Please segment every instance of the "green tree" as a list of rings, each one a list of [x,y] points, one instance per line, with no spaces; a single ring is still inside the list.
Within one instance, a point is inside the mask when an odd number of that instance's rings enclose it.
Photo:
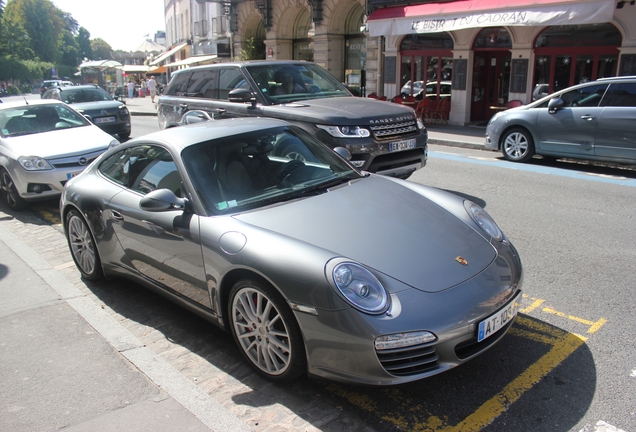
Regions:
[[[7,19],[20,24],[26,31],[30,38],[30,47],[41,60],[46,61],[55,61],[59,54],[57,48],[59,34],[63,26],[57,14],[57,9],[50,0],[13,0],[6,5],[4,19],[5,25]]]
[[[63,30],[60,36],[60,39],[58,44],[60,53],[61,53],[60,62],[64,65],[75,67],[80,64],[79,50],[79,46],[74,36],[67,30]]]
[[[265,59],[265,44],[263,38],[249,37],[244,40],[242,45],[241,56],[241,60],[250,60]]]
[[[78,35],[76,36],[76,40],[78,44],[80,61],[82,61],[84,58],[91,59],[93,58],[93,53],[91,45],[90,37],[90,33],[85,27],[80,27],[78,31]]]
[[[91,46],[93,54],[93,60],[106,60],[112,58],[111,54],[113,50],[109,44],[100,38],[96,38],[91,40]]]
[[[30,48],[31,44],[31,41],[29,36],[25,29],[19,23],[8,20],[4,20],[4,24],[0,30],[0,56],[4,55],[8,58],[19,60],[30,60],[36,58],[35,52]]]

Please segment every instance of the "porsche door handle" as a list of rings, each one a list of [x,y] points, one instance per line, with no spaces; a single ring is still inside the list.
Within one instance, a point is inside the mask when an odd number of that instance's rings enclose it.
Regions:
[[[585,115],[581,116],[581,119],[589,121],[595,120],[594,119],[597,117],[590,115]]]
[[[111,210],[111,219],[118,223],[124,221],[124,218],[121,213],[117,212],[118,211]]]

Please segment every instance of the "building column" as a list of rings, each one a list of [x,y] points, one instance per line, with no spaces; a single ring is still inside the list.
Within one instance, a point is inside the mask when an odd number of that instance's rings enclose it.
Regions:
[[[340,81],[344,81],[344,35],[338,34],[319,33],[322,29],[326,30],[326,26],[317,26],[316,33],[313,37],[314,62],[328,71]]]
[[[381,73],[380,73],[382,65],[381,58],[381,37],[367,37],[366,42],[366,81],[365,86],[367,95],[374,93],[382,97],[381,90]]]

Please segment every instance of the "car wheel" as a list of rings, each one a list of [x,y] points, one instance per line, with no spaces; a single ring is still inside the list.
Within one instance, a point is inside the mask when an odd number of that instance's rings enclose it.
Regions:
[[[84,278],[93,282],[103,277],[101,263],[93,236],[83,217],[75,210],[71,210],[66,217],[66,234],[69,247],[74,261],[78,269]]]
[[[300,329],[291,310],[281,295],[270,285],[252,280],[244,280],[235,284],[230,294],[229,311],[232,333],[244,356],[259,373],[273,380],[286,381],[296,378],[306,372],[306,363],[304,346]]]
[[[533,138],[527,130],[520,128],[513,128],[506,132],[507,133],[503,136],[502,145],[502,150],[504,157],[508,160],[516,162],[528,162],[534,156],[534,147]]]
[[[6,169],[2,168],[0,171],[0,186],[2,194],[3,199],[12,210],[20,210],[26,207],[28,203],[19,194],[11,177]]]
[[[308,162],[315,161],[315,158],[307,149],[295,144],[292,144],[285,146],[279,154],[282,157],[292,160],[297,160],[303,162]]]

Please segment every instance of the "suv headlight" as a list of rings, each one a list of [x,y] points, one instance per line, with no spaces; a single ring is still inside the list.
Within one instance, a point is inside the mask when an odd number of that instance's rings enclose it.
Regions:
[[[362,138],[370,136],[370,130],[356,126],[335,126],[317,125],[317,127],[328,132],[332,136],[338,138]]]
[[[351,305],[362,312],[373,314],[379,314],[385,312],[389,305],[389,297],[386,290],[378,279],[368,270],[360,265],[349,262],[345,262],[335,266],[332,272],[333,281],[340,292]]]
[[[504,237],[503,233],[492,218],[483,208],[468,200],[464,201],[464,206],[467,212],[480,228],[490,236],[498,241],[502,241]]]
[[[36,156],[22,156],[18,158],[18,161],[23,168],[28,171],[50,170],[54,168],[48,163],[48,161],[43,158]]]

